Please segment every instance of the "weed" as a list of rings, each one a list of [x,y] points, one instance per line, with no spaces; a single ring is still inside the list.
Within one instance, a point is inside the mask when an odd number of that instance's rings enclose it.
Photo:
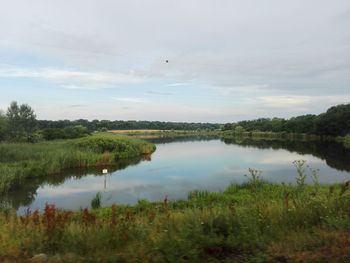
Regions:
[[[297,160],[293,162],[293,163],[296,168],[297,172],[296,182],[298,186],[298,187],[301,191],[305,186],[306,175],[305,171],[306,165],[306,160]]]
[[[310,170],[310,175],[315,178],[314,185],[306,185],[304,179],[295,185],[264,183],[260,177],[261,172],[250,168],[251,180],[241,185],[230,185],[224,192],[192,191],[187,200],[172,201],[166,198],[158,202],[150,202],[142,199],[134,206],[122,205],[89,209],[73,212],[59,210],[53,204],[47,204],[43,213],[29,211],[21,216],[0,210],[0,260],[25,261],[35,254],[42,253],[48,254],[50,262],[218,262],[276,262],[276,260],[305,260],[312,255],[315,263],[324,258],[328,259],[335,258],[347,262],[349,258],[350,200],[349,182],[339,185],[319,185],[317,175]],[[300,168],[300,177],[309,176]],[[300,162],[301,167],[306,167],[306,163]],[[322,253],[325,248],[328,253]],[[332,245],[335,240],[337,245]]]
[[[102,196],[100,192],[98,192],[93,198],[91,201],[91,205],[92,209],[97,209],[101,207],[101,202]]]

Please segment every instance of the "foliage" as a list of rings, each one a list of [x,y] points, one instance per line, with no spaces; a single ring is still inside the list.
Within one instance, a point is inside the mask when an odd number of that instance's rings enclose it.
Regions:
[[[93,209],[97,209],[101,207],[101,200],[102,196],[100,192],[98,192],[91,201],[91,208]]]
[[[238,145],[241,147],[252,147],[260,149],[285,149],[289,151],[304,155],[309,154],[326,161],[327,165],[338,170],[350,172],[350,152],[342,143],[331,141],[327,141],[316,139],[312,136],[308,135],[308,136],[295,137],[290,136],[290,137],[281,136],[278,134],[271,134],[265,133],[263,134],[255,134],[246,137],[244,134],[240,136],[225,135],[220,139],[226,144],[233,144]]]
[[[84,137],[90,134],[86,127],[85,127],[81,125],[77,125],[75,126],[69,126],[62,129],[56,128],[49,128],[42,130],[42,134],[44,139],[47,140],[68,139],[73,139],[77,138]]]
[[[243,129],[249,132],[274,132],[299,133],[332,136],[344,136],[350,132],[350,104],[346,104],[342,105],[339,105],[329,108],[326,112],[319,115],[312,115],[310,114],[291,118],[287,120],[282,118],[262,118],[254,120],[242,121],[235,123],[228,123],[222,126],[222,131],[235,131],[236,127],[243,127]]]
[[[73,212],[59,210],[53,205],[47,204],[43,213],[29,211],[23,215],[0,211],[0,259],[25,260],[39,253],[48,253],[50,262],[204,262],[346,262],[350,260],[350,198],[349,183],[328,186],[324,185],[319,186],[319,191],[315,193],[313,185],[303,185],[302,189],[298,185],[272,184],[261,181],[260,174],[257,170],[251,169],[248,182],[241,185],[232,184],[223,192],[193,191],[186,200],[171,201],[166,198],[162,201],[152,203],[142,199],[135,206],[121,205],[91,210],[85,209]]]
[[[80,125],[87,128],[89,132],[97,131],[118,130],[138,130],[142,129],[161,130],[193,130],[191,131],[200,130],[213,130],[220,129],[220,124],[210,123],[196,123],[174,122],[147,121],[139,121],[131,120],[127,121],[119,120],[112,121],[108,120],[97,120],[89,121],[84,119],[74,120],[75,121],[65,120],[54,121],[48,120],[42,120],[38,121],[39,128],[44,130],[49,128],[62,129],[73,126]]]
[[[43,142],[32,144],[25,143],[17,144],[0,144],[0,193],[22,186],[27,178],[43,177],[52,174],[59,173],[65,169],[72,168],[81,168],[96,167],[110,165],[114,165],[117,160],[121,160],[129,158],[139,158],[149,155],[155,151],[155,146],[142,140],[127,137],[119,135],[107,134],[96,134],[91,136],[79,139],[48,142]],[[112,150],[108,142],[112,144],[114,148]]]
[[[1,111],[0,109],[0,142],[4,140],[5,140],[6,136],[7,128],[7,119],[5,115],[1,112]]]
[[[30,106],[26,104],[18,105],[17,102],[12,102],[7,110],[6,115],[6,123],[7,121],[6,130],[6,136],[8,140],[16,142],[35,142],[35,134],[37,127],[36,115],[33,110]]]
[[[74,145],[79,149],[92,151],[92,152],[101,154],[107,152],[111,152],[114,156],[115,160],[121,159],[125,159],[144,155],[148,155],[154,152],[155,146],[140,139],[106,133],[95,134],[95,135],[79,139],[74,142]]]

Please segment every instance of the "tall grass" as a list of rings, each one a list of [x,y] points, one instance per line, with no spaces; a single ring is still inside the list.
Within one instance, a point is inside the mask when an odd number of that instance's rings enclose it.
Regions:
[[[43,214],[34,211],[21,216],[8,212],[0,212],[0,257],[12,259],[25,259],[39,253],[47,253],[51,262],[331,262],[348,262],[350,253],[350,198],[349,183],[330,185],[318,185],[316,191],[315,185],[306,185],[301,183],[296,185],[272,184],[260,180],[258,171],[252,169],[246,183],[241,185],[231,184],[224,192],[192,191],[186,200],[171,201],[167,197],[161,201],[152,203],[142,199],[135,206],[114,206],[90,211],[86,209],[75,212],[59,211],[52,205],[47,205]],[[301,169],[297,177],[303,177],[306,173]]]
[[[0,194],[20,186],[27,179],[33,177],[39,177],[51,174],[59,173],[68,168],[83,168],[113,165],[119,160],[138,157],[151,154],[155,149],[154,145],[141,140],[118,135],[104,133],[78,139],[47,142],[42,142],[34,144],[0,144]]]

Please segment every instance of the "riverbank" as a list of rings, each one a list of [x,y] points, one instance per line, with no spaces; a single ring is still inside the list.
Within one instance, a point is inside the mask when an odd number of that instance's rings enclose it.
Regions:
[[[298,172],[297,185],[271,184],[260,180],[258,171],[250,170],[250,178],[247,183],[239,185],[231,185],[222,192],[191,191],[187,200],[172,201],[167,199],[153,203],[141,199],[136,206],[119,205],[91,210],[84,209],[76,212],[57,210],[54,205],[47,205],[44,213],[30,212],[24,216],[19,216],[9,210],[0,211],[0,258],[12,262],[24,261],[40,253],[47,254],[50,262],[204,262],[345,262],[350,260],[350,198],[349,183],[332,185],[319,185],[315,176],[313,185],[305,185],[303,179],[305,175],[300,168],[301,163],[297,164]]]
[[[246,138],[258,140],[278,140],[301,141],[335,141],[343,143],[344,147],[350,148],[350,135],[344,136],[336,136],[338,137],[331,136],[300,133],[274,132],[258,132],[260,131],[250,132],[245,131],[243,132],[228,131],[216,130],[195,130],[193,131],[189,130],[113,130],[109,133],[119,134],[123,134],[128,136],[146,139],[161,138],[171,138],[191,136],[202,137],[215,137],[226,140],[227,139],[235,139],[239,138],[246,139]]]
[[[26,143],[16,144],[4,143],[0,144],[0,194],[19,187],[26,179],[59,173],[66,169],[73,168],[105,167],[114,165],[117,161],[126,159],[137,158],[141,158],[149,155],[155,151],[155,145],[140,139],[106,133],[100,133],[78,139],[68,140],[62,140],[47,142],[42,142],[31,144]]]
[[[337,137],[329,136],[324,136],[311,134],[301,133],[272,132],[262,132],[256,131],[250,132],[246,131],[242,132],[229,131],[215,130],[111,130],[110,133],[117,134],[122,134],[127,135],[133,137],[150,138],[163,137],[171,137],[194,136],[216,136],[220,138],[243,138],[266,139],[273,139],[296,140],[300,140],[311,141],[315,140],[330,141],[335,141]],[[338,137],[337,136],[338,140],[345,141],[350,139],[345,139],[348,137]]]

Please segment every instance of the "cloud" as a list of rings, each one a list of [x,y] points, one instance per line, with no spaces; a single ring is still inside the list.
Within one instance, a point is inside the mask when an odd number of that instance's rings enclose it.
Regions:
[[[165,86],[170,87],[185,86],[189,84],[186,83],[183,83],[179,82],[181,83],[174,83],[168,84]]]
[[[68,105],[68,107],[72,108],[76,108],[85,107],[89,105],[79,104],[70,104],[72,105]]]
[[[66,85],[61,85],[62,88],[70,90],[96,90],[104,88],[109,88],[110,86],[81,86],[68,84]]]
[[[316,104],[328,104],[332,105],[336,104],[347,103],[350,101],[350,93],[346,95],[340,95],[336,96],[336,95],[331,96],[325,95],[303,96],[294,95],[278,96],[267,96],[257,97],[257,101],[260,105],[264,105],[266,107],[282,109],[284,108],[299,107],[305,106],[306,107],[312,107]]]
[[[151,91],[146,91],[147,94],[157,95],[166,96],[173,95],[173,93],[171,92],[167,92],[155,91],[149,90]]]
[[[248,94],[246,93],[255,94],[265,92],[271,89],[268,84],[249,84],[247,85],[227,86],[216,86],[212,87],[212,89],[217,90],[223,95],[225,96],[241,94]]]
[[[261,103],[267,107],[280,108],[287,108],[299,106],[304,106],[308,104],[315,99],[315,98],[308,96],[263,96],[258,98],[259,102]]]
[[[147,101],[143,98],[126,97],[125,97],[112,97],[113,100],[124,102],[139,103],[143,103]]]
[[[67,5],[64,1],[54,0],[50,1],[38,0],[33,4],[28,1],[12,0],[2,4],[0,11],[0,59],[0,89],[4,89],[0,101],[4,105],[14,99],[26,99],[23,90],[23,78],[33,87],[43,79],[48,90],[52,87],[62,87],[54,91],[62,101],[69,100],[73,90],[95,90],[93,99],[89,91],[84,93],[91,106],[100,110],[88,112],[94,118],[106,118],[107,114],[98,104],[113,97],[120,98],[119,102],[142,102],[142,97],[162,99],[164,104],[146,109],[133,104],[131,108],[124,111],[120,118],[141,118],[148,119],[232,121],[245,118],[280,116],[287,117],[298,114],[323,112],[329,105],[349,100],[350,66],[350,45],[349,16],[350,4],[349,0],[327,1],[278,1],[274,0],[256,1],[219,1],[209,0],[175,1],[153,0],[106,1],[102,4],[96,0],[76,0]],[[52,101],[50,97],[43,92],[41,101]],[[65,116],[69,113],[58,112],[51,116]],[[127,85],[134,85],[131,93]],[[183,109],[183,100],[189,108]],[[86,110],[78,113],[85,117]],[[75,111],[71,116],[79,116]],[[111,112],[110,118],[116,118]],[[120,87],[117,94],[115,87]]]
[[[34,78],[41,79],[58,82],[59,83],[68,83],[72,82],[74,83],[99,84],[107,84],[111,85],[126,84],[133,84],[145,82],[145,78],[139,75],[132,71],[126,73],[114,72],[104,72],[100,71],[94,72],[63,69],[45,68],[32,69],[20,68],[15,68],[11,67],[1,66],[0,69],[0,77],[11,78]],[[86,87],[74,84],[65,84],[61,86],[67,89],[97,89],[98,87],[90,88],[92,87]]]

